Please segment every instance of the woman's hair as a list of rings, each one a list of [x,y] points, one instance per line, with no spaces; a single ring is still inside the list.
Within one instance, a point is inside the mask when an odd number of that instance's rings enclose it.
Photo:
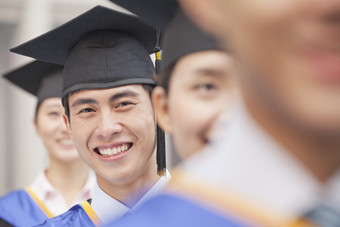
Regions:
[[[41,105],[44,100],[41,100],[37,102],[35,109],[34,122],[36,123],[37,122],[38,112]]]

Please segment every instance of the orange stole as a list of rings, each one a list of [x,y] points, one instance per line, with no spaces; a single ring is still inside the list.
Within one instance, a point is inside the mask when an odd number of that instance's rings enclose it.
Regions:
[[[37,204],[46,215],[49,218],[55,217],[54,216],[47,208],[43,203],[31,189],[32,188],[26,187],[25,186],[25,190]]]
[[[102,225],[102,224],[99,218],[94,211],[91,206],[88,202],[89,201],[85,201],[80,204],[83,208],[86,213],[92,221],[96,226]]]

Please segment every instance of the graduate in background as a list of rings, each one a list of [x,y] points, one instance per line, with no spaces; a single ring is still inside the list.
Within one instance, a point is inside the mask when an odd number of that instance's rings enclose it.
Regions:
[[[155,84],[154,79],[155,69],[149,55],[154,52],[158,39],[157,31],[136,17],[101,6],[97,6],[57,28],[15,48],[12,51],[55,63],[64,64],[64,83],[62,99],[65,110],[64,118],[69,132],[81,157],[95,171],[97,178],[97,184],[91,201],[85,201],[81,204],[75,206],[62,215],[46,221],[42,226],[90,226],[99,225],[113,218],[117,218],[134,209],[161,190],[168,181],[169,173],[166,172],[164,143],[156,137],[160,135],[156,132],[157,126],[155,116],[151,101],[151,92]],[[37,46],[45,46],[38,50]]]
[[[204,148],[212,138],[215,125],[219,119],[219,115],[223,112],[232,111],[235,102],[237,98],[237,93],[236,74],[233,56],[222,48],[216,40],[202,32],[191,22],[181,10],[179,10],[169,24],[163,36],[162,45],[163,49],[162,54],[161,71],[158,77],[158,85],[154,90],[152,94],[154,107],[156,111],[158,124],[168,133],[172,136],[173,142],[178,155],[183,159],[187,159]]]
[[[0,199],[0,217],[12,224],[16,226],[32,226],[40,223],[47,219],[63,213],[72,206],[91,197],[95,180],[95,176],[89,172],[89,168],[80,158],[76,150],[68,133],[62,117],[64,112],[61,101],[61,95],[63,79],[62,74],[63,66],[39,61],[34,61],[4,75],[4,77],[21,88],[37,97],[38,101],[36,107],[34,122],[37,132],[41,138],[48,152],[49,166],[41,172],[29,186],[22,189],[11,192]]]

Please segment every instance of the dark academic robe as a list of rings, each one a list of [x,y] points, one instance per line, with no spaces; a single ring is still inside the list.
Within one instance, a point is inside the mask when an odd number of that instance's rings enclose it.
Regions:
[[[13,226],[6,221],[0,218],[0,227],[10,227]]]
[[[51,226],[57,227],[61,226],[84,227],[92,227],[100,225],[101,223],[99,219],[93,210],[91,206],[88,201],[85,201],[80,204],[75,205],[71,209],[64,213],[60,215],[50,219],[47,219],[45,222],[38,226]]]
[[[29,188],[24,188],[26,189],[15,190],[0,198],[0,218],[11,224],[15,226],[33,226],[39,224],[43,222],[48,218],[52,217],[51,213],[49,212],[43,204]]]

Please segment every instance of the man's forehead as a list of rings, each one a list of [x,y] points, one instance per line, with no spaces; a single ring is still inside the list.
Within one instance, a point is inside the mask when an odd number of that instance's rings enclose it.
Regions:
[[[135,84],[131,85],[126,85],[117,87],[102,89],[85,89],[81,90],[69,95],[69,101],[72,106],[72,102],[74,102],[78,99],[91,99],[95,101],[109,101],[110,98],[118,95],[119,97],[126,96],[132,96],[136,97],[145,94],[146,92],[142,85],[140,84]]]

